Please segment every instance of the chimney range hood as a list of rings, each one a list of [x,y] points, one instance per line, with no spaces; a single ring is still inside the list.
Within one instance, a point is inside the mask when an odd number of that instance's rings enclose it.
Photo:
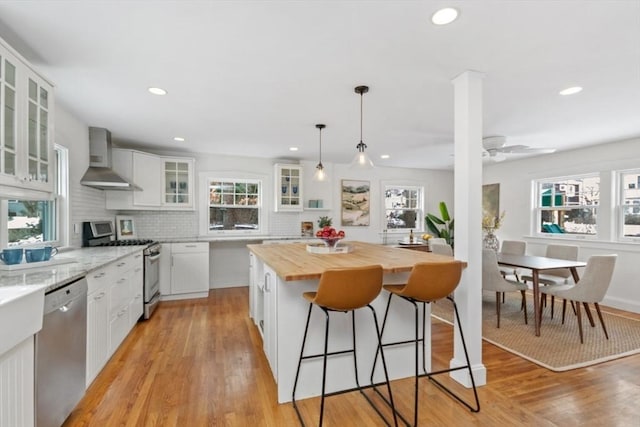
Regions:
[[[143,190],[140,187],[130,182],[114,172],[111,168],[111,134],[107,129],[94,127],[89,127],[90,156],[90,165],[81,180],[81,184],[87,186],[104,190],[119,190],[124,191]]]

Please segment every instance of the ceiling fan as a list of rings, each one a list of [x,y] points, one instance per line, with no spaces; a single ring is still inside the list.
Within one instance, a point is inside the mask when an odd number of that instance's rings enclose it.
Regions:
[[[506,136],[489,136],[483,138],[483,156],[497,162],[504,161],[507,157],[508,154],[541,154],[552,153],[557,150],[553,148],[542,148],[532,147],[525,145],[506,145]]]

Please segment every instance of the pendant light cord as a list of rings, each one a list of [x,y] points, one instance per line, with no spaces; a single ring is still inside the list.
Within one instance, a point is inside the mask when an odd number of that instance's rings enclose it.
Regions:
[[[322,139],[321,135],[322,131],[322,127],[320,127],[319,130],[319,166],[322,166],[322,157],[321,159],[322,153]]]
[[[363,92],[360,93],[361,97],[360,122],[360,135],[361,133],[360,143],[363,143],[363,136],[362,138],[363,132]]]

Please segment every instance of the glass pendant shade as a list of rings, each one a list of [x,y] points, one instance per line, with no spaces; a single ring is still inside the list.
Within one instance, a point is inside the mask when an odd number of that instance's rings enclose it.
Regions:
[[[371,159],[365,150],[366,146],[364,143],[360,142],[358,145],[358,151],[351,162],[350,167],[360,169],[370,169],[374,167],[374,165]],[[359,145],[362,144],[362,146]]]
[[[322,154],[322,140],[321,135],[322,129],[327,126],[323,124],[315,124],[316,128],[318,128],[319,132],[319,162],[316,167],[316,171],[313,177],[313,181],[321,182],[327,180],[327,175],[324,169],[321,158]]]
[[[360,113],[360,141],[356,147],[358,151],[355,156],[350,165],[350,168],[355,169],[370,169],[374,167],[373,162],[369,156],[366,152],[367,145],[363,141],[362,135],[363,123],[363,94],[368,92],[369,88],[366,86],[358,86],[354,89],[356,93],[360,94],[361,98]]]
[[[327,178],[327,174],[325,173],[323,165],[320,162],[316,167],[316,171],[313,177],[313,181],[321,182],[326,180]]]

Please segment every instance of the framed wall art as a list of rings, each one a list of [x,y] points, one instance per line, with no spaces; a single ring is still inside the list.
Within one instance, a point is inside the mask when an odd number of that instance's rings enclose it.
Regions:
[[[499,204],[500,184],[496,183],[497,184],[491,184],[483,185],[482,203],[483,211],[483,218],[489,216],[495,218],[499,218],[500,214]]]
[[[341,226],[370,226],[370,182],[357,180],[341,180]]]
[[[133,239],[138,238],[135,231],[133,217],[127,216],[116,216],[116,223],[117,239],[120,240]]]

